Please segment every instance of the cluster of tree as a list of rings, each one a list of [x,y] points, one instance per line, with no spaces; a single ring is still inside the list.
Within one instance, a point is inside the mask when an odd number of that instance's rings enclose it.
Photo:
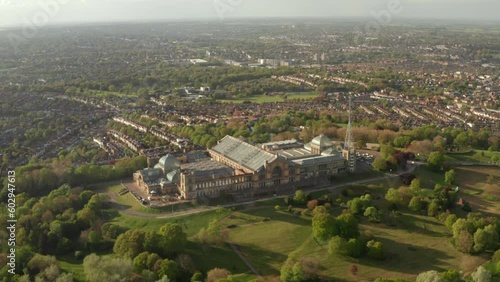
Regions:
[[[372,222],[380,222],[382,218],[382,213],[377,207],[373,206],[371,194],[365,194],[365,195],[352,199],[347,202],[347,207],[349,211],[353,214],[358,215],[363,215],[368,218]]]
[[[405,168],[408,160],[412,160],[416,157],[413,153],[409,152],[404,152],[396,150],[393,146],[389,145],[382,145],[380,150],[382,155],[375,158],[372,164],[372,166],[375,170],[380,171],[394,170],[398,168]]]
[[[392,140],[393,145],[401,148],[406,147],[411,151],[419,154],[427,158],[432,151],[443,151],[446,147],[453,146],[457,146],[463,148],[472,148],[484,150],[496,151],[500,150],[500,139],[493,133],[487,129],[482,128],[478,131],[472,130],[461,130],[463,129],[449,127],[441,129],[433,125],[428,125],[415,128],[408,132],[403,133]]]
[[[453,232],[452,243],[458,251],[471,254],[475,254],[487,251],[493,251],[498,250],[500,226],[498,223],[498,219],[494,217],[484,217],[479,213],[469,213],[466,218],[457,218],[457,216],[453,214],[448,215],[445,221],[446,226]]]
[[[143,252],[157,253],[163,257],[171,257],[181,251],[187,243],[187,234],[184,232],[183,227],[180,223],[168,223],[160,228],[159,232],[151,231],[144,231],[137,229],[131,229],[120,235],[119,235],[114,244],[113,250],[118,256],[131,259]]]
[[[132,229],[120,235],[116,240],[113,249],[115,254],[124,259],[131,260],[133,268],[133,272],[144,277],[150,277],[145,281],[154,281],[163,277],[167,277],[172,281],[187,281],[193,277],[195,278],[201,275],[196,269],[190,256],[182,252],[187,244],[187,236],[181,223],[167,223],[160,228],[158,232],[152,231],[144,231],[136,229]],[[220,233],[220,228],[215,221],[210,223],[206,232],[207,240],[216,240],[216,236]]]
[[[199,232],[198,232],[196,237],[199,242],[204,244],[219,245],[226,241],[228,234],[227,235],[227,230],[223,230],[221,225],[219,224],[217,220],[214,219],[214,220],[210,222],[207,228],[202,227]]]
[[[435,217],[445,212],[456,205],[457,201],[457,195],[456,191],[452,190],[450,186],[445,187],[440,184],[436,184],[430,195],[427,193],[422,192],[422,189],[420,179],[416,178],[412,180],[409,190],[413,197],[411,199],[408,204],[408,208],[416,212],[419,212],[423,210],[427,210],[427,215]],[[446,172],[445,181],[447,183],[453,183],[455,175],[454,169]],[[465,208],[468,204],[463,203],[463,210],[470,211]]]
[[[29,197],[27,193],[18,194],[16,198],[18,222],[16,228],[16,243],[18,247],[18,251],[16,273],[23,273],[34,253],[56,255],[60,255],[75,252],[75,255],[94,250],[100,250],[111,249],[112,241],[121,231],[117,226],[104,222],[106,217],[104,210],[107,204],[106,197],[87,190],[78,193],[68,185],[64,185],[54,190],[48,195],[38,199]],[[2,252],[7,253],[7,244],[1,247]],[[6,215],[1,215],[2,220],[6,220]],[[5,273],[5,266],[0,272]],[[28,253],[22,250],[29,250]]]
[[[69,161],[55,159],[45,161],[41,163],[32,163],[16,168],[16,192],[20,193],[25,192],[32,196],[38,196],[45,195],[55,188],[65,183],[69,183],[74,186],[79,185],[121,179],[125,177],[130,177],[132,173],[147,166],[147,162],[145,156],[139,156],[131,158],[125,158],[118,161],[113,165],[106,165],[100,166],[92,164],[87,164],[81,165],[75,168]],[[8,193],[6,179],[4,179],[2,190],[0,192],[0,199],[5,200]]]
[[[293,255],[290,255],[287,259],[283,265],[280,270],[280,277],[281,281],[293,282],[310,281],[317,281],[318,277],[318,273],[319,267],[318,263],[314,260],[309,258],[304,258],[300,260]]]
[[[24,274],[17,274],[13,275],[5,273],[2,277],[7,280],[9,276],[13,281],[26,282],[34,281],[47,282],[74,282],[73,273],[67,273],[62,271],[55,257],[51,256],[47,256],[36,254],[27,262]]]
[[[333,237],[329,242],[328,247],[328,251],[331,256],[338,256],[338,255],[351,257],[358,258],[366,255],[369,258],[377,260],[382,260],[386,258],[386,254],[383,248],[382,243],[375,240],[369,235],[368,236],[364,234],[358,238],[352,238],[348,239],[338,236]]]
[[[473,273],[466,277],[460,272],[453,270],[449,270],[441,272],[434,270],[427,271],[419,274],[416,279],[416,282],[430,282],[428,281],[437,282],[461,282],[465,281],[478,282],[492,282],[496,279],[495,275],[495,271],[488,271],[484,266],[479,266]],[[384,282],[387,280],[380,280],[380,282]],[[389,280],[391,281],[397,281],[395,280]]]

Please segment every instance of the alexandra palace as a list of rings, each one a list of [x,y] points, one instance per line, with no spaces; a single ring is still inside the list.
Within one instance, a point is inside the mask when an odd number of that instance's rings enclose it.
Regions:
[[[295,188],[327,179],[331,176],[344,172],[348,164],[349,158],[354,158],[356,154],[351,154],[347,151],[342,149],[342,144],[333,142],[327,136],[321,135],[313,139],[310,143],[304,144],[293,139],[256,145],[249,144],[235,137],[227,136],[221,139],[218,144],[205,152],[195,151],[179,157],[168,155],[161,158],[153,168],[147,168],[134,173],[134,180],[139,187],[146,189],[148,193],[171,194],[178,194],[183,199],[189,200],[204,197],[217,197],[222,193],[245,197],[250,196],[276,194],[283,190]]]

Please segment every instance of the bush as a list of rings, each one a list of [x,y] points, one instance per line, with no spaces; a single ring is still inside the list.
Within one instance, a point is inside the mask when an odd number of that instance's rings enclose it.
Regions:
[[[85,257],[85,254],[81,251],[75,251],[74,254],[75,259],[78,259],[79,260]]]
[[[297,190],[294,195],[293,200],[296,203],[301,204],[305,204],[307,201],[307,195],[301,190]]]
[[[307,209],[303,209],[305,210],[302,210],[301,215],[304,216],[311,216],[311,211]]]
[[[472,210],[469,203],[464,200],[463,203],[462,210],[466,212],[471,212]]]
[[[356,275],[358,271],[358,267],[357,266],[353,264],[353,265],[350,266],[349,270],[352,275]]]
[[[450,214],[446,217],[445,222],[445,226],[450,230],[452,230],[452,227],[454,223],[458,220],[458,217],[454,214]]]
[[[207,273],[207,276],[206,281],[209,282],[215,282],[219,280],[220,279],[226,279],[230,274],[231,276],[231,272],[230,272],[226,269],[214,268]]]
[[[377,208],[373,207],[368,207],[365,211],[363,215],[368,218],[370,222],[374,222],[376,223],[381,221],[381,213]]]
[[[500,261],[500,248],[498,251],[497,249],[492,257],[492,262],[494,262],[495,263]]]
[[[347,197],[349,194],[347,190],[348,189],[344,189],[341,191],[341,195],[345,197]]]
[[[419,197],[415,197],[417,196],[413,197],[412,198],[408,206],[408,208],[415,212],[421,211],[423,207],[422,202]]]
[[[275,208],[276,211],[281,211],[281,206],[280,205],[276,205]]]
[[[311,200],[307,202],[307,208],[312,211],[318,204],[318,200]]]
[[[385,251],[384,251],[382,243],[374,240],[372,240],[367,243],[367,246],[368,250],[367,255],[368,257],[373,259],[380,260],[384,260],[386,257]]]

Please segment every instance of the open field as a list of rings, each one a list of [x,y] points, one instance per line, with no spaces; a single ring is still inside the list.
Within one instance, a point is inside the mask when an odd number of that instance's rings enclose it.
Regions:
[[[116,92],[109,91],[95,90],[88,90],[83,93],[83,94],[87,96],[100,97],[114,96],[119,97],[138,97],[138,95],[134,93],[135,94],[128,94]]]
[[[383,261],[376,261],[365,258],[357,259],[341,257],[330,257],[327,252],[327,246],[318,245],[312,237],[310,217],[296,216],[284,211],[276,212],[272,206],[280,205],[285,209],[285,204],[282,199],[275,199],[259,203],[257,209],[235,212],[224,221],[224,225],[232,224],[237,226],[229,231],[231,241],[239,245],[242,252],[265,278],[279,277],[280,269],[287,257],[292,254],[297,260],[313,260],[317,265],[319,274],[324,277],[334,278],[340,281],[373,281],[376,277],[413,279],[420,273],[429,270],[443,271],[449,269],[461,270],[468,275],[476,268],[488,260],[488,255],[470,256],[456,251],[450,243],[450,233],[438,219],[409,212],[407,208],[401,207],[402,215],[394,220],[391,225],[370,223],[364,217],[358,217],[361,221],[360,228],[371,232],[375,238],[383,243],[389,257]],[[457,172],[457,181],[468,199],[474,197],[482,202],[473,205],[473,211],[498,212],[498,202],[483,199],[485,194],[499,195],[498,182],[500,178],[500,170],[495,168],[467,168],[454,168]],[[374,198],[381,197],[373,203],[387,214],[387,203],[383,197],[390,184],[382,180],[371,183],[369,190]],[[442,174],[430,171],[423,166],[416,171],[426,189],[444,181]],[[497,184],[484,186],[488,174],[493,174]],[[348,272],[351,264],[357,264],[359,271],[356,277]],[[334,208],[334,215],[340,214],[340,208]],[[474,187],[484,187],[480,193]],[[478,193],[470,196],[468,190]],[[315,197],[327,192],[319,192]],[[394,186],[399,188],[400,182]],[[492,211],[492,206],[497,208]]]
[[[59,265],[63,271],[74,274],[73,275],[73,277],[75,281],[81,281],[81,282],[85,281],[85,276],[83,268],[83,262],[75,259],[59,258],[58,259]]]
[[[472,150],[471,152],[465,153],[448,153],[446,156],[447,160],[453,161],[470,162],[498,162],[500,159],[500,152],[494,152],[486,150]]]
[[[244,101],[248,101],[256,103],[263,103],[282,102],[286,100],[280,96],[265,96],[262,94],[256,96],[241,98],[225,99],[217,100],[221,102],[232,103],[243,103]],[[310,99],[315,98],[321,96],[315,92],[299,92],[295,93],[291,92],[286,94],[287,96],[287,100],[300,99]]]
[[[279,276],[281,266],[291,253],[299,260],[306,259],[314,261],[318,264],[318,274],[324,277],[335,278],[341,281],[373,281],[376,277],[414,279],[417,274],[424,271],[434,269],[440,271],[447,269],[461,269],[467,274],[479,265],[487,261],[487,258],[464,255],[453,249],[448,237],[449,233],[440,221],[433,218],[405,213],[397,220],[396,227],[390,227],[384,224],[372,224],[362,219],[361,229],[371,231],[377,240],[382,241],[389,256],[385,261],[376,261],[365,258],[357,259],[338,257],[330,257],[327,252],[327,245],[320,246],[313,240],[310,218],[295,216],[287,212],[277,212],[271,207],[252,211],[235,213],[233,219],[224,222],[224,224],[234,224],[238,226],[230,231],[230,240],[234,243],[239,245],[242,252],[260,273],[268,278]],[[357,264],[359,269],[358,276],[352,276],[349,271],[350,264]],[[264,217],[272,220],[263,221]],[[336,215],[341,211],[337,209]]]
[[[455,168],[457,175],[456,184],[460,187],[462,194],[460,195],[470,203],[473,211],[479,211],[496,215],[500,215],[500,168],[488,167],[461,167],[459,168]],[[488,185],[487,181],[489,175],[493,175],[493,183]]]
[[[356,259],[344,257],[331,257],[327,252],[327,245],[320,245],[312,238],[311,217],[294,215],[286,211],[286,205],[282,198],[275,198],[234,210],[222,209],[208,211],[201,213],[171,218],[137,217],[113,210],[112,222],[125,228],[138,228],[144,230],[157,230],[166,222],[179,222],[184,223],[190,242],[184,252],[190,255],[199,269],[206,271],[215,267],[225,268],[231,271],[237,281],[250,281],[258,277],[249,273],[248,267],[228,245],[214,246],[201,245],[196,242],[196,235],[200,229],[215,219],[228,231],[228,241],[236,245],[245,257],[267,281],[279,281],[280,268],[289,256],[293,256],[296,260],[310,260],[317,267],[316,272],[322,277],[339,281],[373,281],[376,277],[414,279],[418,273],[432,269],[440,271],[450,269],[461,270],[468,275],[476,268],[488,260],[488,255],[480,256],[469,256],[456,251],[450,243],[450,233],[438,219],[413,213],[405,207],[401,207],[401,216],[393,219],[390,225],[383,223],[376,224],[368,222],[366,218],[359,217],[361,230],[371,232],[377,240],[382,242],[389,257],[383,261],[377,261],[366,258]],[[473,211],[477,211],[499,214],[500,201],[493,201],[490,197],[500,197],[500,169],[480,167],[458,167],[456,183],[461,189],[461,196],[471,203]],[[387,208],[388,204],[384,199],[385,193],[390,186],[396,188],[404,186],[397,177],[393,182],[386,179],[369,182],[361,193],[369,191],[373,198],[373,203],[377,206],[388,216]],[[430,171],[425,166],[421,166],[414,172],[421,180],[422,186],[430,191],[436,183],[444,184],[443,173]],[[66,271],[73,272],[79,282],[83,280],[83,268],[79,261],[71,259],[60,259],[61,266]],[[122,205],[132,207],[140,204],[133,198],[124,198],[117,201]],[[359,271],[356,276],[351,275],[348,268],[353,264],[357,264]],[[103,187],[100,192],[120,190],[119,185]],[[331,193],[328,189],[312,193],[315,198]],[[335,204],[331,211],[334,216],[340,215],[342,209]],[[493,184],[486,183],[489,174],[494,175]],[[335,192],[334,198],[338,198],[342,188]],[[280,205],[283,211],[275,211],[275,205]],[[343,197],[344,202],[353,197]]]

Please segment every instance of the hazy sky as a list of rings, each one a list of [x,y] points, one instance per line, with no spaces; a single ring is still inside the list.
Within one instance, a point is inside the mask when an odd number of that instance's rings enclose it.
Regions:
[[[219,20],[242,17],[329,17],[333,18],[344,17],[373,17],[371,13],[384,10],[391,1],[400,2],[403,11],[392,16],[394,20],[409,18],[462,19],[487,20],[500,20],[500,0],[0,0],[0,26],[21,25],[25,22],[41,21],[42,23],[55,24],[65,22],[95,22],[152,20],[205,19]],[[60,3],[64,4],[51,5],[49,16],[45,17],[48,13],[42,7],[41,3]]]

